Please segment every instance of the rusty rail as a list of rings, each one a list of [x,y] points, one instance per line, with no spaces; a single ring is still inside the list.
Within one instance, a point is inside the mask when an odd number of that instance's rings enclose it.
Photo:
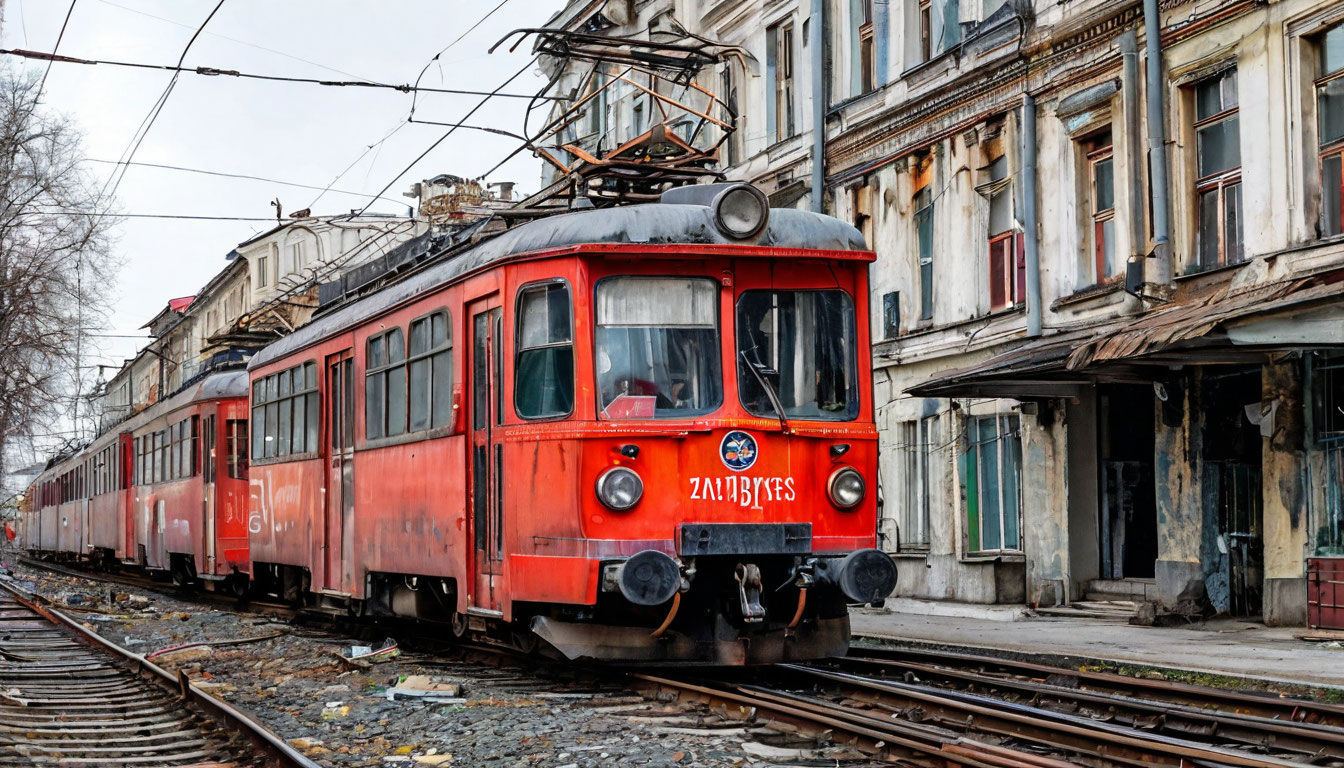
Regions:
[[[177,676],[113,643],[57,609],[44,599],[7,581],[0,581],[0,624],[6,629],[0,644],[0,714],[0,758],[8,752],[34,763],[105,765],[253,764],[292,768],[319,767],[239,709],[192,686],[184,674]]]
[[[920,662],[852,657],[836,661],[835,667],[849,671],[917,679],[919,683],[964,691],[976,691],[997,698],[1014,697],[1061,712],[1071,710],[1104,718],[1108,721],[1156,733],[1241,744],[1248,749],[1273,749],[1311,757],[1322,756],[1344,759],[1344,729],[1328,724],[1245,713],[1247,696],[1228,697],[1226,709],[1198,707],[1190,704],[1139,697],[1115,691],[1101,691],[1082,686],[1067,668],[1038,668],[1032,676],[996,674],[946,666],[941,662]],[[1287,702],[1288,714],[1301,714],[1299,708]],[[1150,685],[1142,689],[1156,692]]]
[[[1344,705],[1289,697],[1254,691],[1234,691],[1180,682],[1135,677],[1113,673],[1068,668],[998,656],[919,648],[884,648],[864,645],[851,647],[849,660],[937,667],[946,670],[970,670],[984,677],[1010,675],[1028,679],[1058,680],[1080,690],[1125,696],[1166,705],[1174,704],[1290,722],[1311,723],[1344,728]]]

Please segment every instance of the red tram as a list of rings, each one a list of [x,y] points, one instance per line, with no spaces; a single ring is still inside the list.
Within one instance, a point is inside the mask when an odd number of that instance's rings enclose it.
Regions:
[[[331,309],[254,356],[249,365],[251,392],[250,545],[253,577],[264,590],[351,612],[450,621],[452,629],[530,648],[538,637],[568,658],[742,664],[842,654],[850,638],[846,604],[878,602],[895,589],[896,567],[875,545],[877,440],[871,396],[867,267],[874,258],[854,228],[828,216],[788,209],[769,211],[764,195],[746,184],[676,188],[656,204],[576,212],[531,222],[437,260],[396,284]]]
[[[102,565],[129,564],[171,573],[176,582],[211,581],[240,595],[247,586],[247,374],[242,371],[212,374],[134,416],[73,454],[58,458],[33,482],[21,526],[22,545],[32,553],[57,559],[86,560]]]

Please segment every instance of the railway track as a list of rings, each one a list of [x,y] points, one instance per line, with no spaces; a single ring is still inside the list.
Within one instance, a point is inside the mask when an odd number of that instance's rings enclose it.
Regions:
[[[300,611],[292,605],[260,600],[246,600],[224,593],[182,587],[170,582],[161,581],[139,573],[123,572],[112,573],[83,570],[27,557],[20,557],[17,561],[25,566],[51,573],[149,591],[179,599],[187,599],[228,608],[245,608],[249,612],[284,619],[293,619]]]
[[[317,766],[239,710],[191,686],[185,675],[176,676],[102,638],[41,599],[7,582],[0,582],[0,766],[64,765],[85,766],[275,766],[283,768],[313,768]]]
[[[681,698],[707,704],[731,718],[758,720],[783,731],[851,744],[874,757],[915,765],[1029,766],[1043,768],[1073,764],[1116,766],[1216,765],[1267,768],[1306,764],[1344,767],[1344,706],[1254,692],[1234,691],[954,652],[856,646],[849,657],[809,665],[777,665],[766,670],[732,670],[707,681],[700,671],[634,675],[635,685],[675,691]],[[89,577],[80,572],[40,563],[47,569]],[[611,668],[589,670],[606,679]],[[107,580],[128,583],[122,573]]]
[[[789,731],[850,743],[872,755],[913,765],[1030,766],[1041,768],[1073,764],[1116,766],[1209,765],[1274,768],[1298,765],[1344,766],[1344,730],[1333,724],[1341,709],[1333,705],[1241,694],[1193,686],[1085,672],[1091,690],[1076,683],[1076,671],[1030,664],[1030,674],[1017,663],[975,657],[976,668],[954,653],[940,666],[941,654],[915,654],[917,661],[900,658],[902,651],[890,651],[885,658],[844,658],[822,665],[775,665],[765,674],[748,674],[712,681],[680,675],[637,675],[643,683],[674,691],[682,697],[710,705],[730,716],[765,721]],[[1165,701],[1157,698],[1164,689],[1172,696]]]

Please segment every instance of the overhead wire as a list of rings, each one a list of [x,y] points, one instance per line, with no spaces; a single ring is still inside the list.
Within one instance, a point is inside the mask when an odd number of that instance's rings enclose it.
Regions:
[[[510,0],[502,0],[476,22],[432,57],[425,65],[416,78],[410,112],[412,118],[417,105],[416,94],[418,94],[419,85],[424,75],[435,61],[439,60],[442,55],[475,30],[504,6]]]
[[[369,80],[326,80],[315,78],[262,74],[208,66],[185,67],[180,64],[174,65],[62,56],[54,52],[46,52],[17,49],[0,49],[0,55],[47,61],[49,70],[53,62],[89,66],[103,65],[117,67],[173,72],[176,76],[184,73],[210,77],[230,77],[266,81],[315,85],[326,87],[352,87],[390,90],[415,94],[421,92],[452,95],[476,96],[487,95],[487,91],[467,89],[454,89],[403,84],[385,83]],[[494,95],[499,98],[534,99],[537,95],[525,93],[499,93]],[[546,100],[554,100],[559,97],[541,97]]]
[[[77,1],[78,0],[71,0],[52,52],[53,58],[59,49],[60,45]],[[37,96],[34,100],[34,104],[39,101],[47,79],[51,69],[52,61],[48,59],[48,63],[37,89]],[[26,37],[26,28],[25,30],[25,39]]]
[[[233,173],[173,165],[135,161],[128,164],[134,166],[193,173],[198,174],[219,177],[258,181],[311,190],[323,190],[328,188],[318,186],[286,181],[265,177],[247,174]],[[341,194],[363,197],[368,193],[346,190],[330,189],[330,191]],[[86,162],[117,165],[117,161],[87,158]],[[390,202],[401,203],[402,201],[389,198],[382,198]]]
[[[361,209],[358,214],[362,214],[418,163],[456,131],[459,128],[455,125],[432,143],[396,175]],[[463,116],[462,121],[466,121],[486,104],[496,92],[500,91],[534,66],[537,61],[537,57],[533,57],[522,67],[488,95],[483,98],[469,111]]]
[[[106,183],[99,199],[112,198],[129,168],[129,164],[153,126],[176,85],[181,73],[175,71],[164,91],[150,111],[133,138],[132,143],[119,159],[121,172],[118,176],[115,170],[108,180],[109,184],[116,179],[109,190]],[[224,4],[225,0],[219,0],[210,13],[193,34],[183,49],[178,61],[178,68],[182,65],[187,54],[205,28]]]
[[[212,32],[206,32],[207,35],[284,57],[325,70],[356,79],[367,80],[367,78],[284,52],[247,41]],[[193,29],[192,25],[154,14],[107,0],[98,0],[98,2],[126,11],[184,28]]]
[[[375,158],[380,155],[382,145],[414,120],[418,90],[412,90],[412,105],[406,116],[401,120],[385,135],[375,143],[367,146],[351,163],[336,176],[328,187],[334,186],[372,151],[376,151]],[[463,39],[501,8],[509,0],[504,0],[489,11],[479,20],[437,53],[426,64],[417,77],[414,87],[418,89],[420,82],[428,68],[446,52]],[[311,209],[327,193],[325,189],[308,205]],[[371,173],[373,163],[369,169]]]

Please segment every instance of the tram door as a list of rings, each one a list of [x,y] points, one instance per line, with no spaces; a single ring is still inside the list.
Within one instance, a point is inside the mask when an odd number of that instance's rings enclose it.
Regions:
[[[354,380],[352,351],[347,350],[327,358],[327,401],[325,405],[328,429],[326,444],[327,468],[323,539],[323,590],[349,592],[344,583],[343,574],[350,561],[347,553],[353,543],[351,538],[354,500]]]
[[[215,573],[217,551],[216,510],[217,506],[216,489],[216,444],[217,434],[215,413],[203,417],[200,464],[202,473],[203,487],[203,551],[205,562],[197,564],[197,573]]]
[[[503,423],[502,372],[502,312],[497,296],[474,303],[470,309],[471,332],[470,360],[468,366],[472,442],[469,470],[471,481],[471,533],[475,579],[474,589],[469,599],[472,607],[489,611],[501,610],[495,593],[496,581],[502,570],[503,533],[502,508],[502,445],[497,427]]]

